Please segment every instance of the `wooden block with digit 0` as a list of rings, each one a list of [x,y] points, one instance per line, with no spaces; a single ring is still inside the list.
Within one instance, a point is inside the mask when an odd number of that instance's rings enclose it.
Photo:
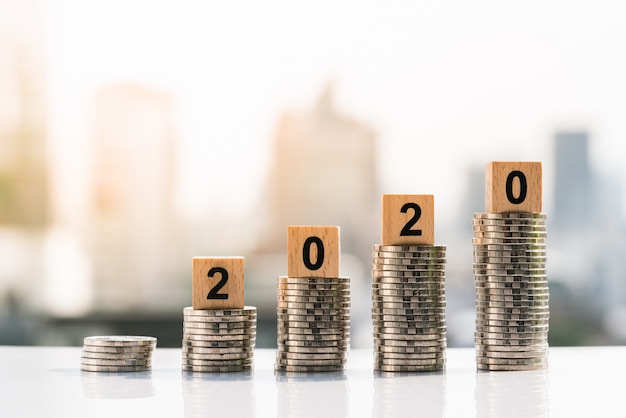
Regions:
[[[244,307],[244,257],[194,257],[192,263],[192,305],[194,310],[227,309],[240,309]]]
[[[434,245],[434,195],[390,194],[383,194],[382,199],[381,245]]]
[[[491,213],[506,213],[511,212],[540,213],[542,209],[542,162],[489,162],[486,167],[485,211]]]
[[[310,277],[333,278],[339,277],[339,261],[340,253],[339,230],[339,226],[288,226],[288,277]]]

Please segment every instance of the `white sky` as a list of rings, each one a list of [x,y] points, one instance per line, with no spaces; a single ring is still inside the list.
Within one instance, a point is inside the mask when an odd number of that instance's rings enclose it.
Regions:
[[[84,176],[75,175],[86,168],[91,94],[104,83],[134,81],[174,93],[179,111],[181,150],[181,205],[189,214],[242,216],[252,210],[262,190],[274,125],[284,107],[309,107],[328,78],[336,80],[338,105],[347,113],[370,122],[380,133],[380,172],[384,193],[434,193],[438,217],[452,214],[466,188],[465,169],[494,160],[539,160],[544,162],[545,210],[550,208],[552,169],[551,137],[556,128],[583,128],[592,132],[592,164],[607,172],[620,166],[624,157],[626,88],[626,3],[615,1],[446,1],[246,1],[48,0],[48,60],[53,150],[59,187],[57,194],[58,207],[65,217],[74,217],[84,186]],[[206,167],[218,168],[224,175],[212,179]],[[626,170],[619,169],[622,183],[626,180]],[[196,191],[210,191],[214,199]]]

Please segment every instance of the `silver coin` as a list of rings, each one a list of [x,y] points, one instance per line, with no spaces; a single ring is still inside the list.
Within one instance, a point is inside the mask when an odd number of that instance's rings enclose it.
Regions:
[[[295,290],[291,289],[277,288],[277,295],[292,296],[329,296],[338,297],[349,296],[350,292],[349,288],[347,289],[337,290],[330,289],[332,290]]]
[[[445,270],[439,269],[406,270],[389,269],[377,268],[372,268],[371,272],[373,277],[411,277],[420,278],[426,281],[432,281],[437,282],[441,280],[445,277]]]
[[[374,344],[382,346],[403,347],[416,347],[439,346],[442,344],[446,344],[447,340],[444,335],[438,334],[433,334],[431,339],[429,337],[418,339],[413,338],[409,339],[399,339],[383,337],[382,338],[374,334]]]
[[[283,336],[279,335],[277,339],[278,347],[290,347],[325,348],[347,349],[349,346],[349,338],[343,338],[331,340],[325,339],[326,340],[321,340],[291,339],[291,336]]]
[[[446,334],[445,331],[428,334],[424,333],[418,334],[405,334],[395,333],[381,332],[374,330],[373,335],[374,339],[383,340],[401,340],[406,341],[413,340],[420,341],[439,340],[445,337]]]
[[[345,346],[339,346],[329,347],[325,346],[315,347],[302,346],[284,345],[278,345],[278,351],[284,353],[311,354],[333,354],[337,355],[346,353],[347,351]]]
[[[432,315],[407,315],[379,314],[372,312],[372,320],[375,321],[389,322],[414,323],[428,323],[439,322],[443,321],[445,324],[445,317],[440,315],[430,316]]]
[[[518,252],[508,251],[473,251],[473,257],[474,261],[481,262],[480,260],[494,260],[491,262],[509,262],[513,263],[522,262],[533,262],[537,261],[542,262],[547,262],[547,253],[544,251],[537,251],[533,253],[529,251]]]
[[[348,303],[350,299],[349,300],[349,295],[340,297],[336,296],[291,296],[277,295],[277,302],[294,303],[318,303],[323,304],[334,303],[338,304],[343,303]]]
[[[475,219],[527,219],[531,218],[538,219],[546,219],[547,215],[544,213],[515,212],[496,213],[489,212],[483,213],[474,213],[473,215]]]
[[[492,286],[488,287],[476,286],[475,290],[477,294],[486,295],[526,296],[539,295],[549,295],[549,290],[548,286],[537,286],[530,288],[522,288],[518,287],[514,288],[510,287],[501,287]]]
[[[546,267],[546,263],[537,262],[523,263],[498,263],[490,261],[488,262],[474,262],[472,265],[474,270],[511,270],[509,269],[518,270],[535,270],[539,269],[545,271]]]
[[[440,269],[445,269],[446,261],[445,257],[441,259],[425,258],[387,258],[373,257],[373,263],[376,265],[386,264],[393,265],[398,265],[419,266],[429,268]]]
[[[478,289],[476,289],[477,300],[484,302],[508,303],[509,302],[543,302],[549,300],[549,293],[541,293],[537,292],[532,294],[519,295],[519,294],[510,295],[496,294],[492,293],[482,292]]]
[[[545,252],[547,247],[546,246],[545,241],[539,240],[541,242],[533,243],[511,243],[497,242],[493,243],[485,242],[472,242],[474,251],[479,252],[490,251],[509,251],[518,253],[524,251],[541,251]]]
[[[239,347],[229,348],[202,347],[188,346],[182,346],[182,352],[188,354],[209,355],[213,355],[217,356],[224,355],[233,355],[237,356],[246,355],[252,355],[254,351],[254,346]]]
[[[473,230],[479,229],[482,230],[505,231],[509,231],[513,232],[518,231],[522,232],[531,231],[546,231],[546,226],[545,222],[541,223],[524,223],[504,222],[500,220],[493,221],[472,219],[472,224]]]
[[[123,366],[150,366],[152,361],[151,359],[118,359],[114,360],[89,358],[81,356],[81,365],[100,366],[116,366],[114,367]]]
[[[521,291],[549,291],[548,286],[547,280],[545,281],[536,280],[532,281],[527,281],[513,282],[494,280],[478,280],[474,283],[478,288],[485,289]]]
[[[293,291],[314,291],[319,290],[336,291],[341,290],[345,291],[350,289],[350,283],[334,284],[321,283],[309,284],[278,283],[278,288],[281,289]]]
[[[277,363],[275,366],[275,371],[279,372],[302,373],[318,373],[335,372],[340,371],[344,369],[344,365],[313,366],[291,366]]]
[[[496,217],[488,218],[480,216],[472,218],[472,223],[499,224],[508,225],[546,225],[546,218],[512,218]]]
[[[425,294],[439,296],[445,294],[445,286],[440,286],[437,288],[421,286],[420,283],[380,283],[372,282],[372,289],[375,293],[381,290],[390,290],[394,291],[401,290],[410,290],[421,294]]]
[[[277,307],[280,309],[284,308],[287,309],[350,309],[350,301],[320,302],[303,302],[283,301],[279,300],[277,303]]]
[[[549,316],[549,307],[537,308],[498,308],[496,307],[490,308],[483,307],[476,312],[477,318],[488,318],[499,319],[503,317],[518,318],[540,318]]]
[[[531,358],[502,359],[498,358],[490,358],[477,356],[475,361],[480,364],[501,365],[530,365],[543,364],[547,363],[547,357]]]
[[[279,321],[285,321],[308,322],[333,322],[333,323],[346,321],[350,321],[350,315],[300,315],[284,314],[278,313],[277,317]]]
[[[476,325],[487,326],[514,327],[523,327],[544,326],[549,326],[549,319],[521,320],[496,320],[492,319],[476,318]]]
[[[440,360],[444,359],[446,355],[446,351],[442,350],[435,352],[431,352],[399,353],[384,351],[375,350],[374,355],[376,361],[383,360],[383,359],[387,360],[391,359],[396,360],[405,360],[409,361],[420,360]]]
[[[278,359],[282,360],[319,361],[334,360],[340,362],[346,362],[347,352],[331,353],[307,353],[287,352],[279,350],[276,354]]]
[[[237,366],[250,365],[253,363],[253,359],[242,359],[220,360],[196,359],[184,357],[182,360],[182,365],[203,366],[208,366],[213,367],[217,366],[221,367],[226,366]]]
[[[279,328],[302,328],[311,329],[314,333],[318,332],[323,333],[327,330],[329,331],[341,329],[346,327],[350,325],[349,321],[287,321],[278,319],[277,323]]]
[[[403,285],[416,287],[422,289],[435,290],[439,290],[443,291],[445,287],[444,279],[433,281],[427,281],[420,278],[408,277],[382,277],[373,277],[372,284],[381,285],[387,285],[394,286]]]
[[[446,255],[445,251],[443,252],[392,252],[372,251],[372,258],[401,258],[414,259],[433,260],[439,263],[446,263]]]
[[[409,302],[397,302],[377,301],[373,301],[372,304],[373,309],[380,310],[391,309],[397,312],[403,311],[407,313],[407,314],[412,313],[418,315],[435,315],[440,313],[445,315],[445,307],[433,307],[425,306],[421,303],[414,304]],[[380,311],[381,314],[384,311]]]
[[[243,316],[221,317],[213,317],[191,316],[184,316],[183,321],[192,325],[197,324],[225,324],[224,327],[231,326],[228,324],[247,323],[256,323],[257,319],[256,315],[252,316]],[[220,326],[218,325],[211,325],[214,326]]]
[[[136,356],[145,355],[151,355],[155,348],[155,345],[130,346],[115,346],[111,347],[94,345],[95,346],[85,345],[83,347],[83,352],[98,353],[105,355],[138,355]]]
[[[414,296],[401,296],[381,295],[383,296],[372,295],[372,301],[374,306],[379,303],[402,303],[405,307],[422,308],[437,308],[442,309],[446,307],[446,303],[444,298],[438,298]]]
[[[547,232],[543,231],[489,231],[482,228],[473,227],[473,237],[476,239],[501,240],[499,239],[509,240],[509,239],[526,241],[527,240],[544,240],[547,236]]]
[[[184,327],[189,328],[205,329],[222,330],[230,330],[250,328],[256,326],[256,320],[252,321],[240,322],[218,322],[196,321],[184,321],[183,323]]]
[[[441,371],[445,369],[445,361],[444,363],[432,366],[403,366],[381,365],[375,365],[374,370],[379,372],[394,373],[409,373],[430,372],[434,372]]]
[[[182,364],[182,370],[186,372],[216,373],[228,373],[237,372],[248,371],[252,369],[252,365],[230,366],[200,366],[188,365]]]
[[[119,353],[112,353],[92,352],[88,350],[82,350],[82,354],[81,354],[83,358],[99,359],[106,360],[134,360],[132,359],[141,360],[145,360],[153,358],[151,352],[140,353],[142,352],[126,353],[125,352]]]
[[[394,353],[395,354],[417,354],[436,353],[440,353],[446,350],[446,343],[440,343],[436,345],[411,347],[401,346],[402,347],[384,345],[377,342],[374,345],[374,350],[382,354]]]
[[[529,365],[493,365],[477,364],[477,369],[483,371],[526,371],[543,370],[547,368],[548,364],[544,363],[545,364]]]
[[[438,300],[442,301],[445,300],[445,293],[434,291],[424,291],[420,289],[409,286],[401,286],[393,289],[387,288],[381,288],[373,285],[372,290],[372,294],[374,298],[386,298],[387,296],[407,298],[414,300],[436,301]]]
[[[183,340],[200,341],[234,341],[232,340],[248,341],[255,340],[256,336],[256,332],[249,334],[204,334],[188,333],[184,331],[183,334]]]
[[[286,330],[278,329],[278,341],[287,339],[289,340],[312,341],[321,341],[346,340],[349,334],[348,331],[341,333],[328,334],[310,333],[298,333],[290,331],[288,333]]]
[[[476,349],[476,354],[478,357],[495,358],[512,359],[535,358],[547,358],[547,350],[517,351],[502,351],[480,350]]]
[[[445,358],[421,359],[404,359],[382,358],[378,358],[375,354],[375,359],[374,361],[375,365],[401,366],[434,366],[441,365],[445,364]]]
[[[184,315],[188,315],[205,316],[212,317],[216,316],[220,317],[233,316],[248,316],[252,314],[256,315],[257,309],[253,306],[244,306],[244,308],[238,309],[217,309],[197,310],[192,307],[185,307],[183,311],[184,311]]]
[[[488,351],[496,353],[504,353],[508,352],[513,353],[531,351],[548,351],[549,345],[547,341],[537,343],[533,344],[525,344],[521,345],[517,344],[499,345],[491,344],[476,344],[476,351]]]
[[[276,363],[286,366],[307,366],[305,367],[314,366],[342,366],[346,364],[346,359],[294,359],[286,358],[282,357],[277,353]]]
[[[549,299],[546,298],[541,300],[523,301],[513,301],[509,300],[505,301],[489,300],[476,300],[475,304],[478,309],[485,308],[545,308],[549,307]]]
[[[446,330],[446,326],[436,326],[419,328],[405,327],[389,327],[379,326],[374,323],[373,330],[374,328],[374,333],[390,335],[390,334],[397,335],[420,335],[441,334],[445,334]]]
[[[349,283],[351,278],[345,277],[332,278],[314,277],[298,277],[278,276],[278,283],[290,283],[299,284],[310,283],[314,284],[319,283]]]
[[[418,321],[383,321],[373,320],[373,324],[374,328],[379,329],[393,329],[402,328],[418,330],[431,329],[437,328],[438,329],[445,329],[446,325],[446,320],[417,322]]]
[[[484,321],[486,323],[499,321],[509,323],[516,322],[531,322],[535,321],[548,323],[550,317],[548,312],[540,314],[523,315],[492,314],[485,314],[477,311],[476,316],[476,320]]]
[[[440,268],[432,266],[407,265],[395,264],[381,264],[377,263],[372,265],[372,272],[392,271],[399,272],[397,271],[406,272],[413,272],[428,273],[431,275],[435,275],[438,277],[445,275],[445,268]]]
[[[494,284],[504,287],[512,287],[516,284],[520,284],[521,283],[527,286],[533,285],[547,285],[547,275],[530,276],[520,275],[501,275],[497,276],[493,275],[488,276],[484,275],[476,275],[475,273],[474,278],[475,286],[482,286],[480,287],[490,286]]]
[[[277,328],[278,332],[285,334],[289,334],[290,336],[297,335],[321,335],[325,336],[332,335],[348,335],[350,330],[348,325],[332,327],[324,328],[300,327],[296,327],[283,324],[279,324]]]
[[[81,364],[81,370],[89,372],[105,372],[109,373],[132,372],[137,372],[150,371],[152,366],[107,366],[89,365]]]
[[[221,328],[216,329],[208,328],[190,328],[186,323],[183,327],[183,334],[204,335],[230,335],[234,336],[241,335],[252,335],[256,333],[256,326],[251,326],[244,328],[221,329]]]
[[[492,343],[485,343],[488,345],[495,345],[499,344],[496,340],[514,343],[517,341],[521,342],[517,345],[528,345],[526,344],[520,344],[526,341],[530,342],[541,343],[547,341],[548,337],[548,331],[541,332],[517,333],[490,332],[474,331],[474,337],[475,341],[489,341]]]
[[[235,348],[246,347],[254,343],[254,338],[249,338],[247,339],[225,340],[202,341],[200,340],[195,340],[183,339],[182,343],[184,347],[212,348]]]
[[[499,326],[487,325],[476,323],[475,330],[481,332],[511,334],[515,333],[518,334],[533,334],[539,332],[547,332],[550,326],[546,325],[519,326]]]
[[[155,337],[141,336],[133,336],[111,335],[109,336],[90,336],[84,338],[84,345],[91,346],[110,346],[108,347],[117,346],[156,346],[157,340]]]
[[[337,309],[305,309],[283,308],[277,308],[277,315],[287,315],[310,316],[347,316],[351,313],[349,308]]]
[[[373,246],[373,251],[384,252],[411,252],[434,251],[445,251],[447,246],[425,245],[383,245],[377,244]]]
[[[220,361],[243,360],[249,360],[253,359],[253,351],[236,353],[212,354],[199,353],[191,352],[187,352],[183,351],[183,359],[193,360],[214,361]],[[182,362],[185,363],[185,361]]]

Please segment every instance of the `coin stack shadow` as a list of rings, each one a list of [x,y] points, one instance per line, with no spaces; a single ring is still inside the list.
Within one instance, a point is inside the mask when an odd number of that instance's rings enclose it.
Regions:
[[[549,298],[546,270],[545,224],[546,215],[539,213],[476,213],[473,220],[474,279],[476,294],[476,324],[475,337],[477,370],[538,370],[547,367],[548,355]]]
[[[277,315],[277,350],[275,370],[279,372],[336,372],[343,371],[347,360],[347,353],[349,346],[350,318],[350,278],[325,278],[309,277],[299,278],[282,276],[278,278]]]
[[[81,357],[81,370],[91,372],[134,372],[147,371],[151,370],[152,362],[152,353],[156,347],[157,339],[154,337],[140,336],[93,336],[89,337],[85,337]]]
[[[446,366],[445,279],[446,247],[429,245],[374,245],[372,276],[372,315],[374,336],[374,370],[385,372],[414,372],[441,371]]]
[[[241,309],[227,309],[195,310],[191,307],[184,307],[182,351],[182,371],[224,373],[252,370],[256,334],[257,312],[256,307],[246,306]]]

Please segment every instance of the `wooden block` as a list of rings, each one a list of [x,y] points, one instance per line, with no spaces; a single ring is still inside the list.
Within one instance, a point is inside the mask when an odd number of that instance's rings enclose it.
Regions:
[[[288,226],[288,277],[311,277],[334,278],[339,277],[339,259],[340,253],[339,230],[339,226]]]
[[[434,195],[426,195],[391,194],[383,194],[382,199],[381,245],[434,245]]]
[[[497,213],[517,212],[538,213],[542,212],[542,162],[489,162],[486,167],[486,183],[485,206],[486,212]]]
[[[216,309],[239,309],[244,307],[244,257],[194,257],[192,263],[192,303],[193,309],[203,310]]]

